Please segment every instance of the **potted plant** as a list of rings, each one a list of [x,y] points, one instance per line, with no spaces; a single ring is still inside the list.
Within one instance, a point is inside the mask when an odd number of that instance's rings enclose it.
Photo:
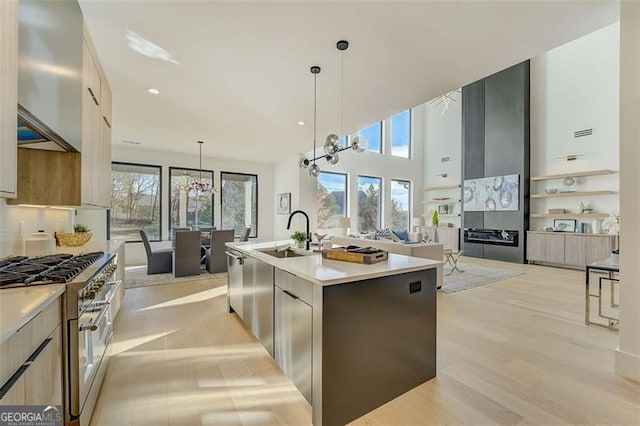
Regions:
[[[438,229],[439,221],[439,217],[438,210],[434,210],[433,212],[432,219],[432,225],[434,229],[434,239],[433,237],[434,242],[438,243],[439,241]]]
[[[307,235],[303,232],[300,231],[296,231],[292,234],[291,234],[290,238],[297,242],[297,247],[299,248],[304,248],[305,242],[307,239]]]

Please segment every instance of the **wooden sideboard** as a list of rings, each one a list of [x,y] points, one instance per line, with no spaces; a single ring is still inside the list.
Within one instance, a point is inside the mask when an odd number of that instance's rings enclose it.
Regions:
[[[606,234],[587,234],[532,231],[527,231],[527,259],[530,264],[539,263],[556,265],[584,269],[586,264],[608,259],[615,246],[615,236]]]

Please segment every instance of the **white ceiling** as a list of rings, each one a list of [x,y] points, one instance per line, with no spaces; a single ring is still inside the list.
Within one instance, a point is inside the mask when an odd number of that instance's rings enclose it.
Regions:
[[[272,162],[281,156],[310,150],[313,136],[313,78],[308,69],[315,64],[323,67],[318,77],[318,141],[323,141],[328,132],[340,132],[340,54],[335,47],[336,41],[345,37],[352,44],[345,54],[345,132],[352,131],[539,54],[618,20],[618,2],[578,1],[357,2],[205,1],[79,1],[113,93],[114,144],[128,139],[142,143],[140,147],[197,154],[197,139],[205,140],[204,155]],[[178,64],[144,56],[128,48],[127,31],[132,31],[167,50]],[[149,86],[160,90],[158,97],[147,93]],[[301,119],[308,123],[302,127],[295,124]]]

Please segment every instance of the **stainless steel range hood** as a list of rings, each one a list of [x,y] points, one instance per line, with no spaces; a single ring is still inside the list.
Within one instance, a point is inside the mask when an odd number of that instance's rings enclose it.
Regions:
[[[19,24],[18,123],[18,145],[23,147],[58,150],[81,152],[82,130],[82,102],[83,18],[78,2],[74,0],[49,1],[45,0],[20,0],[18,4]]]
[[[62,151],[77,152],[77,149],[66,142],[63,138],[41,121],[34,116],[28,111],[19,105],[18,107],[17,130],[17,141],[19,147],[57,151]]]

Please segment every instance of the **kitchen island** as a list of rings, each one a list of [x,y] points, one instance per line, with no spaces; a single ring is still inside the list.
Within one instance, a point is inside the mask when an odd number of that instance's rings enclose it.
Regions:
[[[320,254],[298,250],[277,251],[275,242],[263,243],[228,243],[229,289],[228,293],[229,311],[237,314],[247,327],[274,357],[277,363],[311,404],[314,425],[343,425],[434,377],[436,373],[436,269],[442,262],[393,254],[384,262],[368,265],[322,259]]]

